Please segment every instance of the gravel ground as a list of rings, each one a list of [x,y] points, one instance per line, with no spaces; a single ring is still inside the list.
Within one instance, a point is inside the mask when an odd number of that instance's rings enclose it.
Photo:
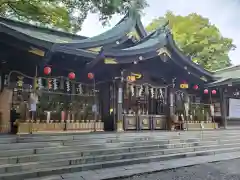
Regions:
[[[170,170],[160,172],[151,174],[147,174],[121,179],[124,180],[240,180],[240,159],[234,159],[236,160],[225,161],[214,163],[210,163],[199,165]]]

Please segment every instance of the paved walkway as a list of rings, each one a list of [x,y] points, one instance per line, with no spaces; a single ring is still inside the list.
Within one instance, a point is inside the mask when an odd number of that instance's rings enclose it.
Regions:
[[[234,153],[227,153],[214,155],[204,156],[194,157],[190,157],[174,160],[173,160],[158,162],[143,164],[133,165],[122,167],[103,169],[99,170],[87,171],[76,173],[67,174],[54,176],[47,178],[39,178],[33,180],[59,180],[63,179],[70,180],[108,180],[117,178],[121,178],[123,179],[129,177],[135,176],[141,174],[158,172],[166,170],[184,167],[190,166],[212,162],[224,161],[233,159],[240,158],[240,152],[236,152]],[[150,180],[159,180],[157,179],[147,179]],[[168,180],[172,180],[170,179],[165,179]],[[232,179],[228,179],[226,180],[230,180]]]
[[[240,159],[234,159],[236,160],[231,160],[218,162],[214,163],[209,163],[187,167],[176,169],[168,170],[156,173],[151,174],[147,174],[121,179],[124,180],[239,180],[240,178],[240,173],[239,169],[240,165]]]

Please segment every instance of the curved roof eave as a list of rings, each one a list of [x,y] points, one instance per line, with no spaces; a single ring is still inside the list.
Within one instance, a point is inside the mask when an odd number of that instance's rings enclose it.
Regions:
[[[14,20],[4,18],[0,17],[0,32],[7,34],[13,37],[18,39],[29,43],[38,47],[46,48],[47,49],[51,48],[54,43],[67,42],[68,42],[85,39],[86,37],[80,36],[65,32],[54,30],[52,29],[39,27],[34,25],[16,21]]]
[[[32,31],[41,33],[46,34],[51,34],[56,36],[60,38],[68,38],[68,40],[72,39],[76,40],[80,40],[82,39],[89,38],[84,36],[74,34],[69,32],[66,32],[50,28],[44,27],[39,26],[24,22],[18,21],[15,20],[2,17],[0,17],[0,24],[3,24],[17,31],[24,33],[26,29],[28,29]]]
[[[202,74],[211,78],[213,78],[213,74],[210,72],[201,67],[193,62],[187,57],[182,53],[175,43],[175,40],[174,42],[173,37],[171,33],[169,33],[167,37],[167,42],[171,47],[175,53],[179,56],[182,61],[187,64],[191,67],[197,71],[202,73]]]
[[[2,32],[11,36],[18,39],[29,43],[35,45],[39,47],[45,48],[47,49],[51,47],[53,43],[47,41],[36,39],[35,37],[29,36],[23,33],[13,29],[12,28],[5,25],[1,23],[0,24],[0,32]]]
[[[157,50],[165,45],[165,34],[160,34],[156,31],[145,38],[134,46],[124,49],[104,49],[103,53],[106,58],[116,58],[116,62],[117,61],[121,63],[129,63],[133,62],[136,58],[141,56],[143,59],[141,60],[145,60],[158,56],[158,54]],[[58,52],[62,52],[68,54],[70,54],[79,56],[83,56],[92,58],[96,58],[97,57],[99,53],[93,52],[88,51],[88,50],[72,48],[73,47],[59,47]]]
[[[158,51],[160,48],[164,48],[164,47],[166,43],[166,37],[167,33],[165,32],[161,32],[165,30],[164,27],[166,26],[161,26],[161,27],[157,29],[157,30],[146,37],[133,46],[125,49],[115,49],[109,48],[103,49],[103,53],[105,58],[114,58],[116,61],[116,63],[131,63],[138,58],[141,62],[141,60],[145,60],[156,57],[160,55]],[[61,52],[78,56],[83,56],[93,58],[98,58],[96,57],[100,54],[99,53],[93,52],[87,50],[70,47],[63,46],[58,48],[58,52]]]
[[[128,16],[126,16],[116,25],[111,29],[103,33],[93,37],[69,43],[57,43],[53,45],[52,50],[53,52],[58,50],[61,47],[68,47],[77,48],[81,49],[94,47],[101,46],[111,43],[116,42],[127,34],[132,30],[132,28],[136,26],[137,20],[139,17],[139,15],[137,14],[132,13],[128,13]]]
[[[129,56],[144,56],[144,54],[148,53],[153,52],[157,55],[157,50],[162,47],[166,44],[166,34],[162,33],[158,31],[155,31],[155,32],[146,37],[141,41],[134,46],[124,49],[117,50],[113,49],[108,49],[106,53],[104,53],[105,56],[109,56],[118,58]]]

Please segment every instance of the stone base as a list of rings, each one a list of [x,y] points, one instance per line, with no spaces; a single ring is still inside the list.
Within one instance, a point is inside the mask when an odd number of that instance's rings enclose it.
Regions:
[[[87,123],[88,122],[82,123],[62,123],[64,122],[58,123],[39,123],[33,122],[35,123],[27,122],[25,123],[19,123],[18,126],[18,133],[21,134],[28,133],[41,132],[58,131],[56,132],[67,131],[80,131],[89,132],[94,130],[95,129],[97,130],[95,131],[101,131],[105,130],[103,129],[104,127],[103,122],[96,122],[95,124],[95,128],[94,127],[94,123],[91,122]]]
[[[122,122],[118,122],[117,125],[117,132],[123,132],[124,131],[123,127],[123,123]]]
[[[210,122],[206,123],[205,121],[204,123],[196,122],[197,123],[192,122],[190,123],[189,121],[188,123],[184,123],[187,130],[205,130],[218,129],[219,127],[218,128],[218,123],[214,123]]]

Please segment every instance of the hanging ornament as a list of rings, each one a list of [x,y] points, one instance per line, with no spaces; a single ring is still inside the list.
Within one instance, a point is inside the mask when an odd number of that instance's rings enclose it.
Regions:
[[[52,89],[52,79],[48,79],[48,88],[49,90]]]
[[[240,94],[239,90],[237,88],[233,93],[234,96],[239,96]]]
[[[43,85],[42,84],[42,78],[38,78],[37,82],[38,84],[38,88],[39,90],[42,89]]]
[[[195,85],[193,86],[194,90],[198,90],[199,86],[197,85]]]
[[[78,93],[82,95],[83,93],[83,91],[82,84],[79,84],[77,90]]]
[[[71,80],[75,79],[75,73],[74,72],[70,72],[68,75],[68,78]]]
[[[94,74],[92,73],[88,73],[88,78],[92,80],[93,78],[94,80]]]
[[[143,86],[141,86],[139,90],[139,92],[138,96],[142,96],[143,90]]]
[[[8,84],[8,75],[5,75],[4,78],[4,85],[7,86]]]
[[[51,72],[51,67],[44,67],[44,73],[45,75],[49,75]]]
[[[162,100],[164,100],[164,97],[162,88],[160,88],[159,91],[159,98]]]
[[[23,81],[24,77],[20,76],[16,77],[18,78],[17,82],[17,86],[20,88],[24,87],[23,86],[24,81],[23,83]]]
[[[68,93],[70,90],[70,82],[68,81],[66,81],[66,89]]]
[[[204,94],[208,94],[208,89],[204,89]]]
[[[135,94],[134,90],[134,86],[132,85],[130,85],[131,95],[134,96]]]
[[[53,80],[53,89],[56,90],[58,89],[57,79],[55,77]]]
[[[216,90],[212,90],[212,94],[214,95],[218,92]]]
[[[150,88],[151,98],[154,98],[154,88]]]

